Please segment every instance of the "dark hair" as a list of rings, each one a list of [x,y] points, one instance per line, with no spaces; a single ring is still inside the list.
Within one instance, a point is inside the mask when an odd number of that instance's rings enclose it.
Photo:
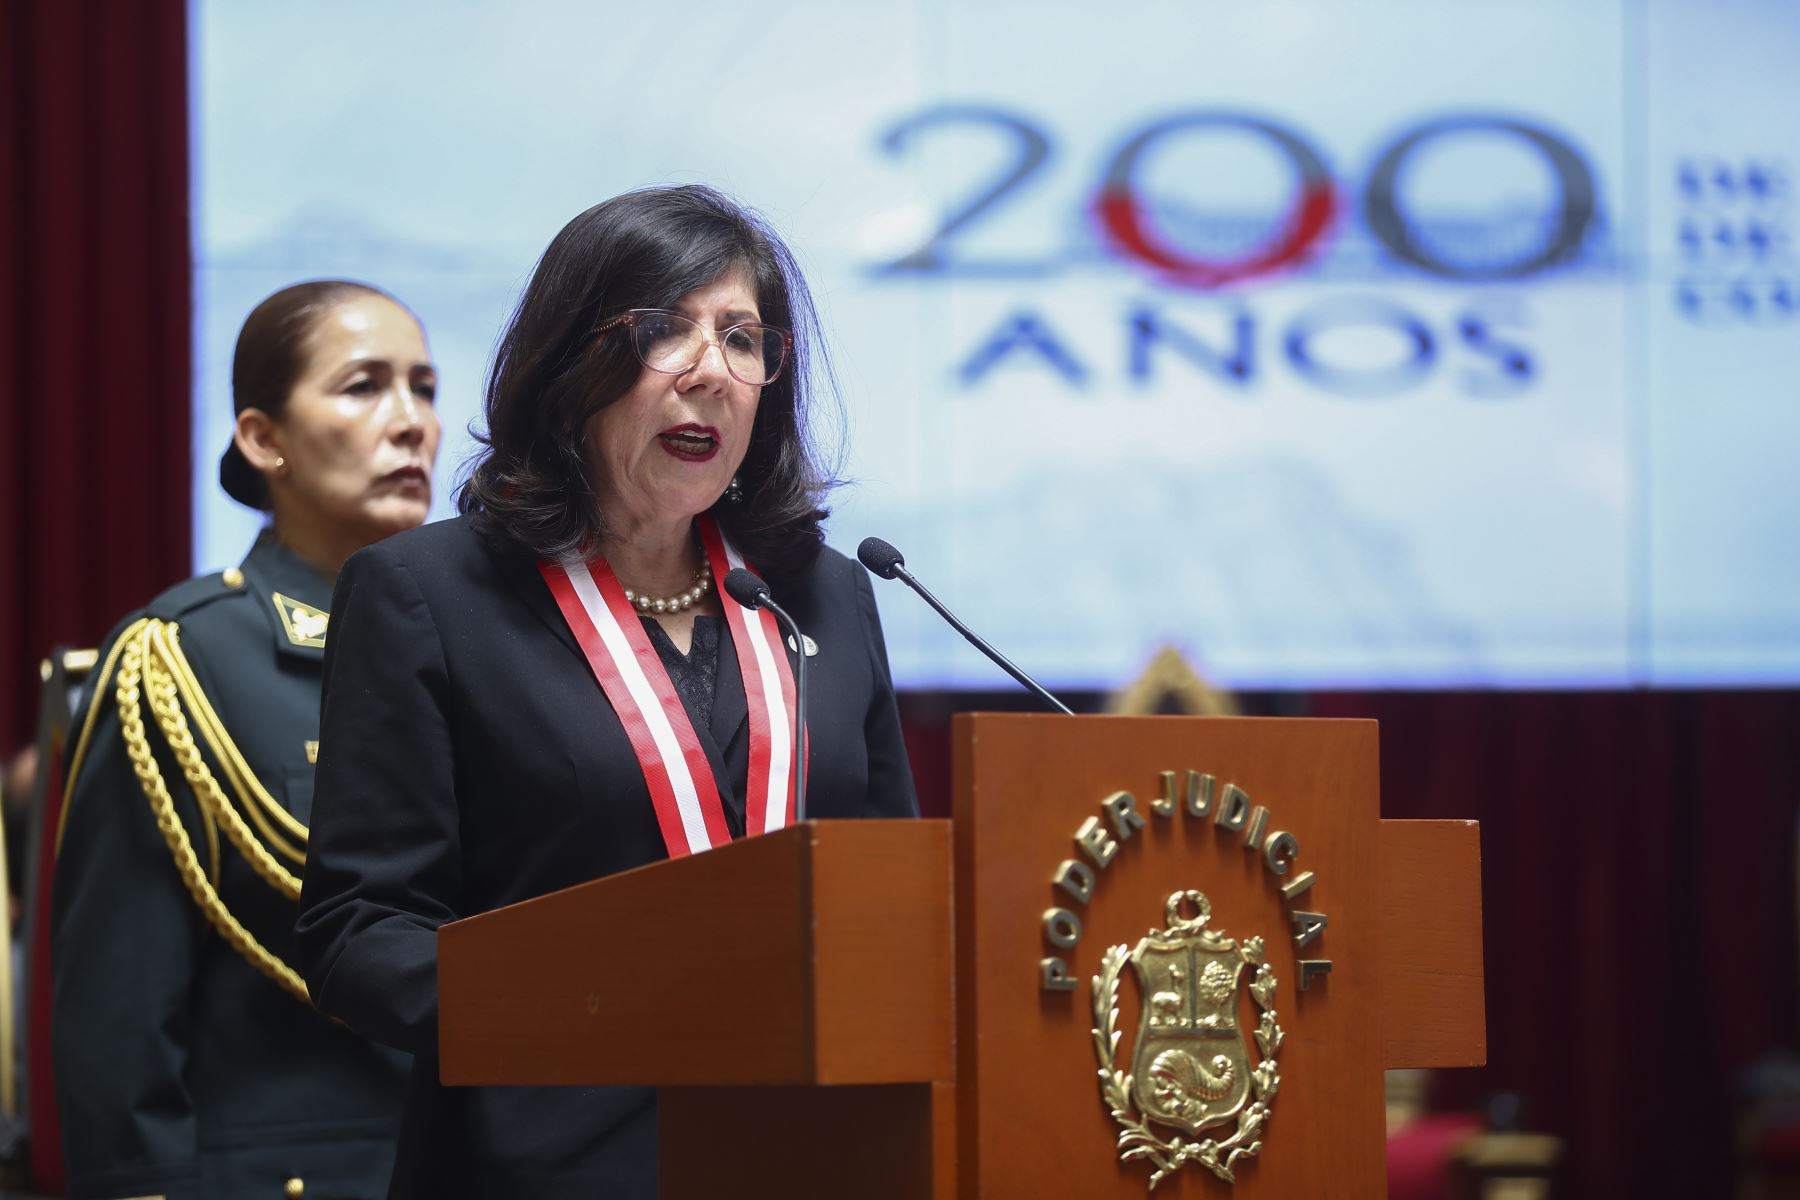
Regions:
[[[347,280],[318,280],[291,285],[267,297],[254,308],[241,328],[235,347],[231,377],[234,414],[253,408],[278,419],[285,410],[292,390],[306,367],[310,339],[320,319],[338,304],[364,296],[378,296],[400,305],[391,295],[371,285]],[[237,501],[265,511],[273,506],[265,478],[242,455],[233,439],[220,460],[219,477],[223,489]]]
[[[458,493],[458,510],[541,559],[595,551],[606,529],[592,487],[583,432],[591,416],[627,393],[642,370],[627,337],[593,337],[596,326],[625,309],[665,308],[741,266],[750,276],[762,320],[793,331],[789,365],[762,393],[741,471],[741,500],[716,504],[712,513],[727,536],[762,573],[779,578],[809,566],[822,544],[823,498],[836,481],[818,462],[806,425],[817,322],[806,286],[790,252],[762,220],[712,188],[691,185],[634,190],[594,206],[567,223],[546,248],[498,344],[484,399],[485,432],[471,431],[483,446]]]

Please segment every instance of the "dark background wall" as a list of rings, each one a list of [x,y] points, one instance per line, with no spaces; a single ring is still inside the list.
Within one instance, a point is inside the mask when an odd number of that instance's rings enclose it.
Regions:
[[[190,307],[186,18],[184,0],[10,0],[0,6],[0,570],[0,751],[29,739],[37,695],[37,664],[53,644],[94,645],[117,618],[184,573],[190,557],[189,367]]]

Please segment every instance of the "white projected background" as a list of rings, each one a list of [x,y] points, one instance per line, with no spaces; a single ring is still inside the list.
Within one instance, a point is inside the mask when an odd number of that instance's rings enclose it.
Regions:
[[[230,431],[229,358],[238,324],[260,297],[302,277],[351,276],[387,287],[421,314],[443,377],[438,513],[446,514],[496,334],[543,244],[574,213],[621,190],[656,182],[711,182],[762,211],[795,247],[816,292],[845,399],[849,456],[829,535],[847,553],[868,532],[887,537],[947,602],[1053,687],[1116,687],[1167,642],[1234,687],[1756,683],[1800,681],[1799,275],[1792,249],[1800,13],[1779,0],[1328,2],[1267,5],[981,3],[600,5],[546,1],[275,4],[200,0],[194,5],[197,567],[212,570],[241,558],[258,519],[221,496],[212,469]],[[911,597],[883,587],[882,609],[901,686],[998,687],[1005,681]]]

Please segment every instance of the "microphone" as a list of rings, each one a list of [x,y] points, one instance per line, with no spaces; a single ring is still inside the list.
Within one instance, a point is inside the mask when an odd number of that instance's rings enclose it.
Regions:
[[[793,760],[795,776],[795,823],[806,820],[806,783],[803,735],[806,706],[806,641],[793,618],[774,602],[766,583],[751,571],[740,567],[729,570],[723,582],[724,589],[734,601],[749,609],[767,609],[791,637],[795,650],[795,707],[793,723]]]
[[[876,537],[868,537],[863,540],[858,549],[858,560],[871,572],[885,579],[899,579],[912,589],[969,642],[1047,705],[1065,714],[1074,715],[1070,709],[971,630],[930,593],[905,567],[903,555],[892,545]]]

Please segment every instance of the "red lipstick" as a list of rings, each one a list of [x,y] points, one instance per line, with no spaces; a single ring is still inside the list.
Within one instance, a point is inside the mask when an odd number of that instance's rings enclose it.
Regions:
[[[701,463],[711,460],[720,450],[720,436],[715,428],[694,423],[685,423],[662,431],[657,436],[660,444],[667,453],[683,461]]]

